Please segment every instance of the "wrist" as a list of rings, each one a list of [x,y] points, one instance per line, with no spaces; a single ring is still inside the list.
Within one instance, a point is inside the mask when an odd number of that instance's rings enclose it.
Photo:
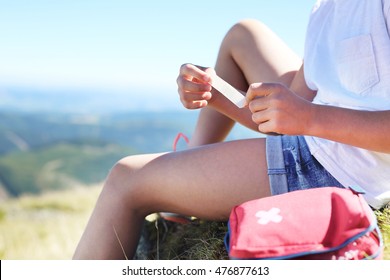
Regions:
[[[305,123],[303,130],[303,135],[313,136],[317,136],[320,134],[320,130],[322,126],[321,123],[322,106],[317,104],[311,103],[308,107],[307,121]]]

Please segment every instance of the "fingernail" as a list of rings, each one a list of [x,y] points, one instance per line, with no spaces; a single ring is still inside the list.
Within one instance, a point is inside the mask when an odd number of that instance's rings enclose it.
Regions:
[[[258,82],[260,83],[253,83],[249,86],[253,89],[256,89],[260,87],[261,87],[262,83]]]

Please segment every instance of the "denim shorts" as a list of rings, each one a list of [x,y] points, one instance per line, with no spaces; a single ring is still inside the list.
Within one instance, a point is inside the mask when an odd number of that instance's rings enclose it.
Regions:
[[[284,135],[280,136],[267,136],[267,155],[268,173],[270,182],[270,186],[272,195],[280,194],[293,191],[319,187],[334,186],[339,187],[343,187],[312,155],[306,142],[303,136],[293,136]]]

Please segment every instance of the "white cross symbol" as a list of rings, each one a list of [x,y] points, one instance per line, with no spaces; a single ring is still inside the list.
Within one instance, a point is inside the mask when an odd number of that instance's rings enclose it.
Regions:
[[[281,215],[279,215],[280,211],[280,209],[278,208],[272,208],[268,211],[258,211],[255,216],[260,219],[256,222],[262,225],[265,225],[269,223],[269,222],[280,223],[282,220],[283,219]]]

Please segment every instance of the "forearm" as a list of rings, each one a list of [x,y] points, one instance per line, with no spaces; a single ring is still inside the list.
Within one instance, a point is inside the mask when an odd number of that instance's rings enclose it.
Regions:
[[[213,109],[217,111],[235,122],[237,122],[246,127],[252,130],[257,131],[257,125],[253,122],[251,113],[248,108],[239,108],[231,102],[219,92],[213,89],[213,96],[208,105],[209,109]]]
[[[307,127],[307,135],[315,136],[350,145],[374,151],[386,153],[390,153],[390,111],[363,111],[347,109],[329,106],[317,105],[313,104],[311,112],[311,120]]]
[[[234,121],[220,113],[209,107],[205,107],[200,111],[197,123],[189,144],[190,147],[195,147],[207,144],[223,141],[231,130],[234,125]]]

